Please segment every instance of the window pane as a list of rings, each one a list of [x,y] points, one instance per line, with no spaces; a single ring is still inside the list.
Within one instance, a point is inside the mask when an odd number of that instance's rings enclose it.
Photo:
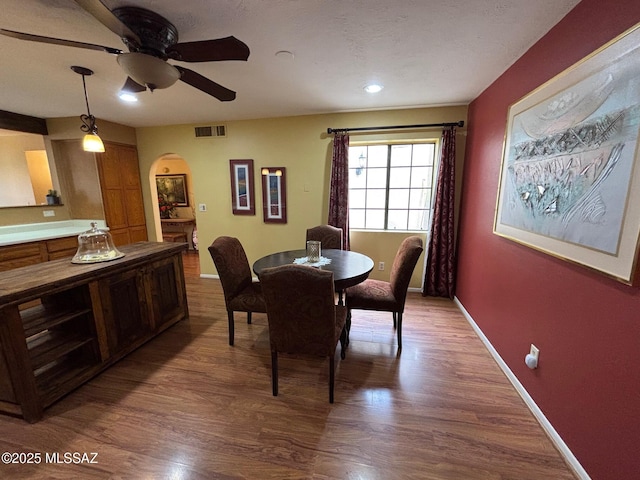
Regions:
[[[409,189],[389,189],[389,198],[388,209],[407,209],[409,204]]]
[[[387,229],[392,230],[398,229],[399,230],[406,230],[407,228],[408,210],[389,210],[388,215],[388,225]]]
[[[409,187],[411,182],[412,172],[410,167],[401,167],[397,168],[391,168],[390,171],[389,188],[405,188]]]
[[[371,229],[384,229],[384,218],[385,214],[384,210],[369,210],[369,208],[366,212],[366,228]]]
[[[358,176],[356,169],[349,169],[349,189],[356,188],[366,188],[366,180],[367,176],[366,174],[367,170],[363,168]]]
[[[411,175],[411,188],[421,188],[430,187],[432,183],[432,167],[413,167]]]
[[[391,161],[390,165],[393,167],[400,166],[411,166],[412,145],[393,145],[391,148]]]
[[[353,147],[349,147],[348,156],[349,168],[355,168],[360,166],[360,156],[362,156],[363,160],[366,161],[367,151],[367,146],[355,146]]]
[[[355,209],[349,209],[349,224],[350,228],[365,228],[365,210]]]
[[[411,230],[427,230],[429,220],[430,210],[409,210],[409,224],[408,228]]]
[[[384,209],[386,200],[386,189],[367,189],[366,208],[377,208]]]
[[[367,188],[386,188],[387,178],[387,168],[371,168],[367,170]]]
[[[379,145],[377,146],[367,146],[368,150],[367,167],[387,167],[387,159],[388,145]]]
[[[409,207],[413,209],[417,208],[419,209],[430,208],[431,200],[430,196],[431,194],[431,189],[412,189],[410,194],[410,198]]]
[[[349,208],[365,208],[366,190],[349,190]]]
[[[431,143],[425,144],[415,144],[413,151],[413,160],[412,165],[417,166],[432,166],[434,162],[435,150],[435,144]]]

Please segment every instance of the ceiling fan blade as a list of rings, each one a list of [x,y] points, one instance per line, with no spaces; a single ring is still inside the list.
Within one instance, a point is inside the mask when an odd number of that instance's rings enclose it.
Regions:
[[[179,43],[167,48],[166,54],[173,59],[188,62],[204,62],[215,61],[238,60],[245,61],[249,58],[250,51],[247,45],[233,36],[211,40],[191,42]]]
[[[105,46],[74,41],[30,34],[13,31],[12,30],[0,29],[0,34],[11,37],[23,40],[74,47],[102,51],[116,55],[123,54],[122,50],[117,49]]]
[[[222,101],[233,101],[236,97],[236,92],[232,91],[193,71],[179,66],[174,66],[182,73],[181,80],[184,82]]]
[[[146,91],[146,87],[139,84],[129,77],[127,77],[127,79],[125,83],[121,89],[121,91],[126,92],[133,93],[137,93]]]
[[[134,32],[111,12],[100,0],[74,0],[75,2],[113,32],[120,36],[126,43],[131,43],[136,46],[140,46],[142,42],[136,33]]]

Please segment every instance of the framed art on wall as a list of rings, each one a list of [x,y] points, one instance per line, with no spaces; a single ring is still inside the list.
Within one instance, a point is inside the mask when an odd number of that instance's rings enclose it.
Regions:
[[[284,167],[265,167],[261,169],[262,183],[263,211],[263,218],[265,223],[287,223],[286,196],[286,172]]]
[[[186,174],[177,174],[173,175],[156,175],[156,185],[158,194],[164,201],[179,207],[185,207],[189,206],[189,200],[187,188],[187,178]]]
[[[640,167],[639,163],[640,100],[640,25],[623,34],[527,95],[509,108],[494,226],[494,233],[558,257],[586,266],[628,284],[632,284],[636,265],[640,232]]]
[[[249,159],[243,160],[230,160],[231,193],[232,195],[232,211],[234,215],[255,215],[254,180],[253,160]]]

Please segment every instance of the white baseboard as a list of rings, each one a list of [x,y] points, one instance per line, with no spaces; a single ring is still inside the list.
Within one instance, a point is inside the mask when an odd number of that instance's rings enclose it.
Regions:
[[[457,297],[455,297],[454,301],[496,362],[500,367],[533,414],[570,467],[580,480],[591,480],[589,475],[576,458],[530,395],[515,375],[510,369],[473,319],[466,310]]]

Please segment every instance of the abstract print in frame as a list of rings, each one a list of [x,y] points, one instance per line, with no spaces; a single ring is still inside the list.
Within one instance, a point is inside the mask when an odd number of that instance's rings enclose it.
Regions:
[[[266,223],[287,223],[286,190],[286,172],[284,167],[264,167],[262,171],[263,213],[263,221]]]
[[[640,130],[640,23],[515,103],[509,109],[494,227],[494,233],[550,254],[588,267],[628,284],[634,283],[640,227],[640,175],[638,138]]]
[[[232,211],[234,215],[255,215],[254,180],[253,160],[249,159],[243,160],[230,160],[231,191],[232,197]]]

